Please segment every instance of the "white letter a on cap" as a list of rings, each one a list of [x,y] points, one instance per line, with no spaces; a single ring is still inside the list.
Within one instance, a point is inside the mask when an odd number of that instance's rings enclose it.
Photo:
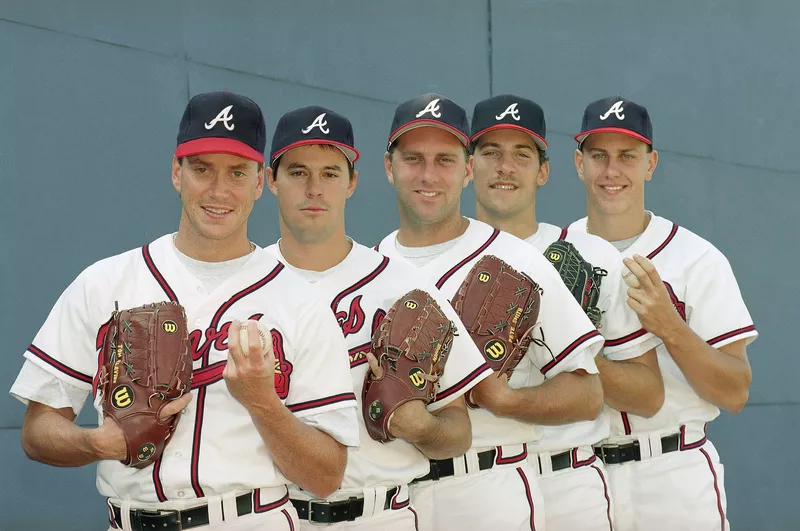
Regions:
[[[423,110],[416,114],[416,117],[419,118],[423,116],[424,114],[429,113],[435,118],[440,118],[441,116],[439,104],[439,99],[437,98],[428,103],[426,107]]]
[[[624,120],[625,116],[623,113],[624,110],[622,106],[623,102],[624,101],[620,100],[613,104],[613,106],[605,113],[599,117],[602,120],[606,120],[612,113],[616,115],[617,119]]]
[[[232,131],[235,126],[233,123],[229,124],[228,122],[233,120],[232,114],[230,114],[232,109],[232,105],[229,105],[222,110],[213,120],[205,124],[205,128],[208,130],[212,129],[217,123],[221,121],[227,130]]]

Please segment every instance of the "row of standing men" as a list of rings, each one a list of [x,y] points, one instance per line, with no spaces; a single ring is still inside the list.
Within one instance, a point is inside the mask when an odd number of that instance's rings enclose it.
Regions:
[[[396,193],[401,226],[372,249],[346,236],[345,203],[356,190],[358,153],[349,119],[318,105],[289,112],[278,121],[266,161],[266,125],[261,109],[249,98],[227,91],[192,97],[181,120],[171,177],[182,204],[179,229],[146,245],[90,265],[64,290],[28,349],[11,394],[27,405],[21,441],[28,457],[57,467],[98,463],[97,486],[107,504],[110,529],[159,529],[238,530],[307,528],[417,530],[728,530],[723,465],[705,430],[721,409],[737,413],[747,401],[751,375],[745,347],[758,336],[726,257],[707,240],[645,209],[645,188],[659,162],[647,109],[622,97],[604,98],[586,106],[573,161],[586,190],[587,217],[561,228],[536,220],[536,197],[550,176],[543,108],[526,98],[504,94],[477,103],[470,124],[465,109],[443,95],[424,94],[396,108],[384,158],[386,174]],[[118,426],[104,420],[96,391],[97,353],[110,311],[166,299],[178,302],[186,309],[194,367],[192,391],[172,412],[181,418],[161,458],[144,470],[124,467],[125,441]],[[398,408],[391,419],[392,442],[372,441],[365,429],[360,402],[372,332],[394,301],[412,289],[428,290],[459,328],[434,403],[411,402]],[[534,279],[543,290],[536,340],[510,379],[493,375],[449,303],[475,261],[492,254]],[[573,243],[588,262],[602,270],[599,325],[595,327],[542,253],[559,238]],[[266,185],[277,198],[281,240],[265,249],[249,241],[246,221]],[[260,320],[272,331],[273,349],[262,357],[249,355],[236,340],[244,320]],[[90,396],[98,413],[98,428],[80,428],[73,422]],[[474,184],[477,220],[461,215],[462,190]]]

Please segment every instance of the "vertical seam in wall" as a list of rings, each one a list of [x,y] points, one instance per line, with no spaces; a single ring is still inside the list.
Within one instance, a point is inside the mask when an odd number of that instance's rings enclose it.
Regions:
[[[488,60],[489,82],[489,97],[493,96],[493,56],[492,33],[492,0],[487,0],[487,22],[488,26],[487,30],[488,48]]]

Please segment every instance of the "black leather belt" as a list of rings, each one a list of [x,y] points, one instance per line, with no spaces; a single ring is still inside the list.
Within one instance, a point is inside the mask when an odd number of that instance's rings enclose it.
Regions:
[[[619,445],[605,445],[595,447],[595,454],[606,464],[619,464],[631,461],[641,461],[641,455],[639,441],[634,441],[630,443]],[[679,450],[680,434],[675,434],[668,436],[662,437],[661,440],[662,453],[669,453]]]
[[[352,497],[346,500],[330,502],[290,499],[297,512],[299,519],[303,520],[307,520],[312,523],[336,523],[346,521],[352,521],[363,515],[364,503],[364,497]],[[398,486],[387,491],[384,506],[384,510],[391,508],[391,501],[398,491]]]
[[[550,458],[552,465],[552,472],[558,471],[569,468],[572,466],[571,450],[554,455],[553,454]]]
[[[440,460],[430,460],[430,472],[426,475],[416,479],[411,484],[429,480],[437,480],[455,475],[453,459],[461,459],[464,457],[457,457],[459,458]],[[483,471],[492,468],[494,465],[497,452],[495,449],[490,450],[478,453],[479,470]]]
[[[208,507],[204,504],[203,506],[182,510],[152,510],[136,509],[130,511],[131,526],[134,531],[146,531],[150,530],[169,531],[180,531],[209,524]],[[250,514],[252,510],[252,493],[239,495],[236,499],[237,512],[239,516]],[[121,508],[112,505],[115,523],[122,529]]]

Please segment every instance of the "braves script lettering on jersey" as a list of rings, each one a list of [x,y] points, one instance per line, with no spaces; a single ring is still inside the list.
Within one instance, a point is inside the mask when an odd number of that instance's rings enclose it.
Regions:
[[[360,401],[364,379],[369,366],[365,355],[370,348],[372,335],[389,308],[404,294],[415,288],[424,289],[437,301],[447,316],[455,323],[458,330],[444,371],[436,401],[427,406],[429,411],[436,411],[464,394],[481,380],[493,374],[444,296],[434,287],[419,279],[415,269],[396,260],[391,260],[369,248],[354,242],[351,251],[341,263],[330,269],[319,279],[316,272],[313,287],[323,293],[340,325],[348,348],[352,382],[356,395]],[[415,478],[428,473],[429,467],[427,458],[413,445],[403,440],[396,440],[383,444],[372,439],[360,421],[360,447],[349,449],[347,466],[341,490],[328,499],[345,499],[353,495],[363,495],[364,490],[378,486],[390,487],[407,484]],[[266,248],[285,264],[278,244]],[[292,498],[308,498],[308,494],[292,491]],[[393,508],[408,507],[408,499],[403,503],[392,502]]]
[[[611,524],[613,509],[604,465],[594,454],[591,446],[610,436],[611,411],[606,407],[596,420],[573,423],[559,426],[545,426],[542,439],[529,445],[532,465],[539,467],[542,473],[540,482],[547,509],[545,518],[549,529],[607,530]],[[608,274],[602,278],[598,305],[602,313],[600,331],[605,339],[603,355],[610,360],[625,360],[638,357],[661,343],[660,339],[643,329],[637,315],[626,303],[627,287],[622,278],[622,257],[613,245],[598,237],[579,231],[563,230],[551,224],[539,223],[538,231],[525,240],[542,254],[553,241],[561,239],[571,242],[592,266],[603,268]],[[570,465],[560,471],[553,472],[553,462],[557,465]],[[560,456],[566,452],[569,459]]]
[[[533,498],[540,495],[526,462],[528,456],[527,443],[539,440],[543,432],[541,427],[512,419],[498,417],[483,409],[469,411],[473,429],[473,447],[467,457],[452,460],[461,471],[453,478],[424,483],[413,490],[412,499],[438,528],[489,528],[527,524],[534,528],[543,528],[543,521],[536,512]],[[516,269],[529,275],[543,290],[539,319],[541,331],[534,331],[534,337],[541,337],[542,331],[547,348],[533,344],[514,372],[509,382],[510,387],[534,386],[561,372],[582,369],[590,373],[597,373],[594,357],[602,346],[602,338],[566,288],[552,265],[538,252],[514,236],[494,229],[485,223],[470,219],[469,228],[447,252],[436,257],[418,269],[451,300],[474,263],[484,255],[495,255]],[[496,451],[492,473],[476,477],[464,474],[480,471],[478,454],[491,449]],[[378,244],[378,251],[392,258],[404,259],[398,250],[395,231]],[[437,502],[435,506],[423,502],[435,498]],[[457,512],[459,521],[453,523],[453,516]]]
[[[706,424],[719,416],[719,409],[697,395],[662,343],[656,351],[665,386],[665,401],[660,411],[650,419],[612,411],[610,443],[637,441],[642,449],[642,461],[608,466],[621,529],[656,528],[654,521],[670,528],[727,529],[723,470],[715,449],[704,433]],[[677,311],[698,336],[716,348],[741,340],[751,343],[758,335],[728,260],[716,247],[696,234],[650,212],[651,219],[645,231],[621,256],[628,257],[638,254],[646,257],[652,262],[663,281]],[[677,436],[677,451],[662,452],[662,439],[666,436]],[[572,224],[570,230],[586,231],[586,217]],[[681,509],[666,513],[665,506]]]
[[[314,417],[316,427],[333,432],[347,445],[359,443],[355,418],[347,425],[325,426],[323,413],[355,408],[356,400],[348,376],[344,341],[327,305],[305,282],[262,249],[257,249],[241,269],[209,294],[181,262],[169,234],[143,247],[97,262],[83,271],[61,296],[25,354],[25,359],[71,386],[84,390],[84,398],[96,389],[97,356],[105,331],[103,327],[116,303],[123,309],[161,300],[175,300],[185,307],[194,363],[193,402],[184,412],[164,455],[153,466],[139,470],[127,468],[117,461],[101,461],[98,465],[98,490],[118,506],[124,498],[135,508],[183,508],[197,505],[200,498],[252,491],[254,514],[285,505],[288,512],[287,480],[275,466],[246,409],[231,396],[222,377],[227,358],[227,330],[233,320],[258,319],[272,331],[276,392],[287,408],[300,418]],[[24,400],[35,396],[36,382],[18,380],[11,392]],[[102,410],[97,397],[94,404],[101,422]]]

